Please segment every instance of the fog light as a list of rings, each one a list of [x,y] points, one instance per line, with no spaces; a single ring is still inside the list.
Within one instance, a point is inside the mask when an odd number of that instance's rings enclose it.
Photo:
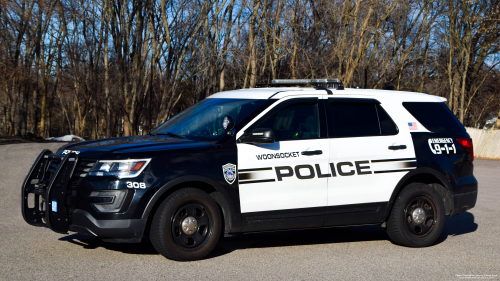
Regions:
[[[98,211],[106,213],[111,212],[118,212],[121,208],[126,197],[128,190],[106,190],[102,191],[93,191],[90,195],[90,200],[92,204]]]

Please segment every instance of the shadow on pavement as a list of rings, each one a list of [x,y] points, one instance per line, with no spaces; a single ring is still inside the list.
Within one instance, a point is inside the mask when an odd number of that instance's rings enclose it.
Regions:
[[[288,231],[239,235],[221,240],[215,250],[210,254],[208,258],[214,257],[226,254],[239,249],[254,248],[262,248],[292,246],[303,245],[326,244],[384,240],[389,240],[384,227],[371,225],[365,226],[335,227],[334,228]],[[439,244],[446,240],[448,236],[454,236],[471,233],[477,230],[478,226],[474,221],[474,214],[465,212],[457,216],[451,217],[446,217],[445,224],[442,233],[434,245]]]
[[[234,235],[228,238],[222,238],[214,250],[207,258],[208,259],[224,255],[240,249],[263,248],[294,246],[343,243],[352,242],[372,241],[389,240],[384,227],[373,225],[367,225],[363,226],[337,227],[330,228],[270,232],[243,234]],[[103,242],[100,238],[91,237],[79,234],[73,234],[58,239],[81,246],[86,249],[95,249],[101,247],[110,250],[131,254],[156,255],[156,251],[147,237],[143,238],[141,243],[132,244]],[[466,212],[454,217],[447,217],[442,233],[434,245],[440,244],[446,240],[448,236],[453,236],[465,234],[473,232],[477,230],[478,226],[474,221],[474,215],[468,212]]]
[[[471,233],[477,231],[478,225],[474,221],[474,215],[469,212],[465,212],[453,217],[446,217],[445,225],[441,234],[435,244],[441,243],[446,240],[448,236],[456,236]]]
[[[117,243],[103,242],[100,238],[94,237],[78,234],[73,234],[58,239],[61,241],[65,241],[81,246],[85,249],[90,249],[103,248],[114,251],[117,251],[130,254],[154,255],[158,254],[147,237],[144,237],[140,243]]]
[[[370,226],[337,227],[333,228],[283,231],[273,232],[255,233],[234,235],[228,238],[222,238],[214,250],[207,258],[211,258],[224,255],[239,249],[277,247],[307,245],[361,241],[388,240],[384,227],[370,225]],[[104,242],[99,238],[78,234],[72,234],[58,239],[64,241],[80,246],[85,249],[91,249],[104,248],[109,250],[132,254],[154,255],[158,254],[147,237],[143,238],[141,243],[114,243]]]
[[[210,258],[226,254],[239,249],[264,248],[308,245],[331,244],[364,241],[370,241],[389,240],[384,227],[373,225],[366,225],[364,226],[336,227],[331,228],[299,230],[258,233],[244,234],[222,239],[214,250],[207,258]]]

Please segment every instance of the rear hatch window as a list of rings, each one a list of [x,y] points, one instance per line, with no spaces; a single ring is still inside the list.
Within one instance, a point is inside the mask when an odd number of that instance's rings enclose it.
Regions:
[[[403,102],[403,106],[425,127],[430,131],[437,133],[451,133],[466,132],[466,129],[444,103],[438,102]]]

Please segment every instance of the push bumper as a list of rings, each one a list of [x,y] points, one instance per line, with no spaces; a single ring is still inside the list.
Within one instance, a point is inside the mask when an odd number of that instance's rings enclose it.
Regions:
[[[96,160],[80,159],[73,153],[65,155],[57,155],[48,150],[44,150],[37,158],[23,184],[22,189],[22,216],[28,224],[36,226],[47,227],[56,232],[63,234],[67,234],[69,230],[83,234],[105,238],[112,238],[117,242],[127,242],[122,240],[140,240],[143,235],[147,220],[143,219],[103,220],[97,220],[89,213],[76,207],[76,203],[79,191],[77,187],[81,179],[86,176],[89,170],[94,164]]]
[[[79,161],[77,154],[57,155],[48,150],[44,150],[38,157],[25,180],[22,187],[22,215],[26,222],[31,225],[47,227],[56,232],[64,234],[67,233],[70,220],[71,205],[74,200],[73,195],[75,191],[72,184],[78,181],[81,173],[79,171],[87,167],[77,167],[77,163],[87,165],[87,161]],[[89,165],[94,165],[91,161]]]
[[[89,213],[83,210],[76,209],[73,214],[73,221],[71,225],[69,225],[69,230],[82,234],[96,237],[107,238],[142,238],[147,220],[145,219],[133,219],[111,220],[97,220]]]

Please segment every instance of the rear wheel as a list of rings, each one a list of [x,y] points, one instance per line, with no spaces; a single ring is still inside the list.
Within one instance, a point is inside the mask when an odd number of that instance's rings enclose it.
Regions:
[[[387,233],[392,242],[399,245],[411,247],[424,247],[432,245],[441,234],[444,224],[445,218],[443,201],[438,192],[428,185],[420,183],[412,183],[405,188],[396,199],[387,224]]]
[[[214,249],[218,241],[221,230],[221,217],[217,203],[206,193],[200,190],[192,188],[185,188],[175,192],[166,198],[159,207],[154,216],[151,226],[151,241],[156,250],[164,256],[170,259],[181,261],[186,261],[202,259]]]

